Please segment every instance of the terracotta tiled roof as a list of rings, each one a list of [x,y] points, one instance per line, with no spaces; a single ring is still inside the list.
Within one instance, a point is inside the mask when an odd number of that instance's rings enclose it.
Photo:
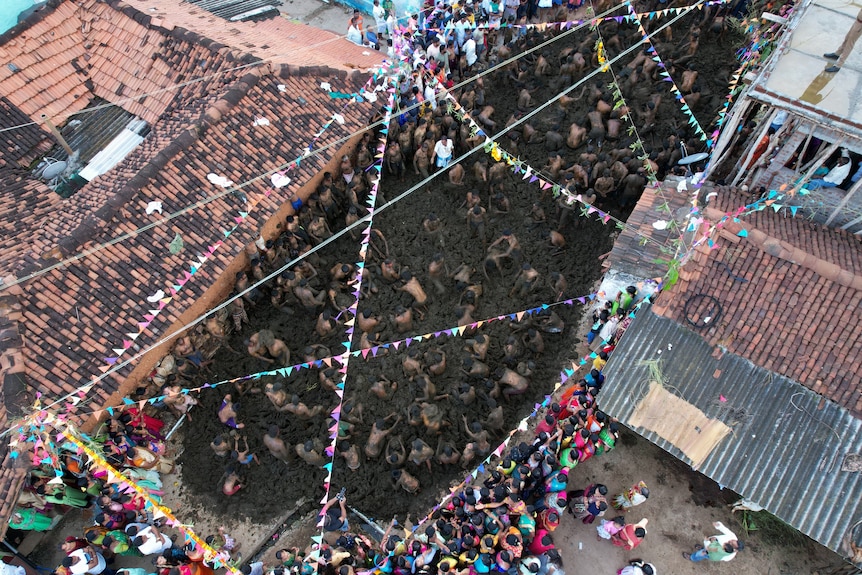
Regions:
[[[659,230],[651,224],[659,220],[670,221],[676,218],[682,221],[682,215],[688,214],[690,207],[689,194],[677,192],[677,181],[664,181],[658,189],[648,186],[627,220],[625,226],[616,240],[605,264],[617,271],[641,278],[663,277],[668,265],[656,262],[660,260],[667,262],[676,249],[672,242],[680,237],[678,229],[669,226]]]
[[[858,384],[862,372],[858,360],[862,353],[862,249],[858,238],[840,230],[828,229],[805,220],[767,209],[745,217],[741,223],[730,222],[714,239],[719,247],[713,251],[704,245],[681,270],[678,284],[658,299],[654,311],[687,326],[686,303],[700,293],[716,298],[723,310],[715,322],[696,331],[712,344],[743,357],[766,369],[793,379],[854,413],[857,417],[862,416],[862,389]],[[748,201],[746,197],[730,193],[720,197],[716,206],[729,212]],[[710,219],[716,221],[722,212],[713,208],[705,212]],[[744,227],[747,237],[737,235]]]
[[[314,60],[299,55],[303,68],[286,64],[259,64],[256,58],[181,28],[166,29],[130,6],[81,0],[79,7],[68,1],[36,18],[31,28],[16,29],[0,49],[21,71],[13,74],[5,65],[0,71],[0,104],[21,119],[45,112],[56,116],[83,109],[92,96],[100,96],[148,119],[153,129],[141,145],[109,172],[95,179],[68,200],[62,200],[19,168],[0,161],[0,276],[42,274],[1,292],[15,297],[20,308],[14,312],[15,334],[3,351],[24,365],[30,391],[41,391],[47,401],[71,392],[108,369],[105,358],[111,357],[155,305],[145,299],[161,289],[169,293],[199,255],[209,254],[211,245],[224,242],[177,295],[135,339],[127,357],[153,344],[222,274],[284,202],[332,159],[344,137],[365,127],[373,106],[366,101],[343,108],[345,100],[332,99],[319,85],[326,80],[335,91],[354,92],[365,78],[360,74],[308,64]],[[153,223],[162,216],[145,214],[148,203],[158,199],[167,215],[225,191],[209,182],[206,175],[214,172],[239,184],[294,161],[336,111],[342,115],[345,123],[332,122],[313,147],[336,146],[306,158],[290,174],[293,183],[267,196],[268,178],[243,188],[246,197],[259,201],[236,232],[226,239],[223,233],[248,206],[234,195],[225,195],[170,221],[58,268],[44,271],[61,256],[77,253]],[[4,524],[18,491],[13,479],[20,476],[0,447],[0,523]],[[131,366],[94,386],[86,410],[101,407],[131,370]],[[56,69],[59,88],[37,87],[36,75],[51,76]],[[41,127],[22,132],[25,148],[37,144]],[[186,247],[174,256],[167,247],[178,233]],[[171,89],[131,101],[125,98],[164,87]],[[214,74],[205,81],[176,86],[206,74]],[[5,407],[0,404],[0,428],[5,428]],[[267,118],[269,125],[255,125],[256,118]]]
[[[153,18],[152,24],[167,27],[182,27],[219,42],[245,50],[264,60],[279,63],[305,64],[313,66],[327,66],[338,69],[368,69],[379,64],[383,53],[356,45],[333,33],[302,24],[291,22],[283,17],[257,22],[230,22],[216,16],[193,4],[174,0],[127,0],[128,5]]]
[[[24,375],[24,362],[21,350],[23,343],[19,328],[22,317],[20,305],[14,292],[0,294],[0,380],[2,387],[0,394],[0,429],[5,429],[9,421],[9,412],[16,416],[21,414],[24,407],[30,404],[32,398],[26,391]],[[8,441],[0,441],[0,520],[0,537],[4,537],[8,525],[6,519],[11,515],[27,469],[27,457],[11,458]]]

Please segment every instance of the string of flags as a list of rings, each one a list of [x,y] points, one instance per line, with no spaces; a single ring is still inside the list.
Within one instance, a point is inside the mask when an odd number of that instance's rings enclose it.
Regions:
[[[64,440],[72,444],[77,450],[78,455],[86,455],[91,469],[95,467],[106,472],[111,478],[119,483],[118,487],[119,491],[132,495],[136,495],[144,501],[145,508],[153,514],[154,519],[163,519],[166,524],[179,530],[183,535],[185,545],[192,541],[198,549],[202,549],[204,553],[204,559],[216,568],[224,567],[235,575],[239,575],[239,571],[228,562],[229,556],[216,551],[194,532],[191,525],[181,523],[169,508],[163,505],[152,497],[149,491],[115,468],[96,451],[91,448],[69,425],[65,425],[57,434],[58,441]]]
[[[136,340],[146,331],[167,306],[171,303],[202,268],[225,243],[246,221],[261,201],[276,191],[290,184],[292,179],[286,174],[299,168],[302,160],[311,154],[316,143],[330,127],[334,123],[341,125],[345,123],[343,114],[347,106],[371,97],[370,87],[377,78],[377,74],[370,76],[357,94],[342,105],[313,137],[302,153],[282,171],[272,174],[270,179],[273,186],[267,186],[263,193],[250,196],[243,194],[246,206],[232,216],[232,222],[226,227],[221,227],[220,239],[209,245],[205,251],[196,253],[194,257],[185,263],[181,277],[172,279],[167,294],[164,289],[159,289],[146,298],[147,302],[154,305],[147,306],[147,312],[136,323],[136,328],[126,333],[120,345],[112,348],[113,354],[102,359],[106,364],[98,368],[103,376],[93,376],[91,384],[95,384],[108,373],[135,344]],[[211,173],[206,177],[212,184],[226,189],[234,186],[233,182],[222,176]],[[182,239],[178,233],[171,245],[170,252],[177,255],[184,247]],[[67,409],[72,410],[87,394],[78,392],[71,398]],[[255,126],[268,126],[270,121],[262,122],[256,117]],[[287,89],[280,84],[279,90],[283,92]],[[89,385],[87,391],[93,387]]]
[[[643,41],[649,45],[647,52],[652,59],[661,70],[660,75],[664,81],[671,83],[670,91],[681,105],[681,111],[685,114],[688,119],[688,123],[692,128],[701,141],[706,142],[708,147],[712,147],[713,141],[707,138],[707,135],[686,102],[682,93],[671,76],[665,64],[659,55],[649,35],[646,31],[639,15],[635,10],[631,3],[627,3],[627,7],[629,11],[629,15],[636,24]],[[699,8],[702,8],[703,4],[699,4]]]
[[[489,324],[501,321],[521,321],[523,318],[560,305],[572,306],[576,303],[584,305],[602,295],[601,291],[552,303],[544,303],[535,307],[487,318],[463,325],[450,327],[376,345],[363,349],[353,349],[341,354],[273,369],[261,371],[211,383],[206,383],[197,387],[181,389],[179,393],[184,395],[196,393],[226,385],[249,380],[258,380],[265,377],[275,377],[288,378],[305,369],[315,369],[342,366],[345,355],[355,358],[360,357],[366,360],[370,355],[373,359],[382,351],[391,349],[396,350],[409,347],[415,343],[448,337],[458,337],[469,331],[479,329]],[[160,395],[143,400],[135,401],[129,398],[124,398],[122,403],[83,413],[99,417],[106,413],[110,416],[126,408],[135,407],[142,409],[148,404],[153,405],[161,402],[168,396]],[[353,328],[353,322],[348,319],[349,327]]]
[[[338,403],[330,413],[332,423],[328,430],[330,442],[324,451],[329,460],[322,467],[326,473],[323,485],[324,494],[320,502],[321,509],[318,513],[317,527],[321,530],[310,538],[318,545],[310,552],[310,558],[316,562],[320,561],[320,552],[319,548],[323,538],[325,518],[325,505],[330,497],[333,469],[344,397],[344,390],[348,367],[354,343],[358,337],[354,328],[360,300],[363,274],[371,241],[373,217],[376,206],[381,178],[383,161],[388,137],[388,130],[394,107],[396,88],[395,76],[392,70],[396,67],[384,61],[383,66],[386,70],[383,81],[380,85],[387,94],[387,101],[384,107],[384,120],[371,169],[372,173],[370,189],[367,200],[368,219],[362,233],[359,252],[359,257],[348,285],[352,286],[354,299],[347,311],[348,318],[345,322],[345,334],[347,341],[343,342],[345,349],[338,362],[340,364],[338,380],[335,391],[338,397]]]
[[[577,19],[553,22],[529,23],[522,24],[510,23],[504,20],[498,24],[484,23],[469,23],[464,27],[469,30],[478,29],[503,29],[507,28],[522,29],[534,29],[540,31],[562,31],[593,22],[605,22],[614,21],[618,23],[632,23],[638,19],[631,14],[626,15],[608,16],[591,19]],[[637,13],[637,18],[653,20],[683,13],[692,8],[702,9],[702,7],[726,4],[729,0],[710,0],[706,2],[690,6],[676,7]],[[455,25],[451,20],[443,28],[427,27],[423,29],[426,31],[447,32],[455,30]]]

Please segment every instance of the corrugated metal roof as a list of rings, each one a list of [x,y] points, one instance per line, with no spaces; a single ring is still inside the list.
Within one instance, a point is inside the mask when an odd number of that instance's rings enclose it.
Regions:
[[[604,371],[608,380],[601,397],[602,409],[626,425],[647,388],[651,373],[643,360],[658,360],[668,389],[713,418],[730,426],[734,432],[722,440],[705,459],[698,471],[760,505],[798,530],[845,557],[849,554],[841,541],[855,527],[854,538],[859,538],[858,525],[862,520],[862,473],[842,470],[844,456],[862,453],[862,422],[846,410],[794,381],[766,370],[737,355],[718,352],[696,333],[668,319],[657,316],[647,307],[642,309],[613,353]],[[691,462],[678,448],[650,430],[634,427],[635,431],[683,461]]]
[[[231,20],[238,16],[255,11],[262,8],[274,8],[282,4],[282,0],[186,0],[224,19]]]

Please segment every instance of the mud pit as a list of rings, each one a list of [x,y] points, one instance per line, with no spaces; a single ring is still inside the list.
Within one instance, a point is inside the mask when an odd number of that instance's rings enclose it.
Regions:
[[[477,320],[515,312],[555,300],[547,280],[549,272],[563,273],[568,283],[565,299],[588,294],[599,277],[601,264],[597,258],[611,249],[615,227],[579,217],[563,231],[568,246],[562,255],[553,255],[544,234],[556,224],[554,200],[549,194],[539,200],[549,220],[534,226],[528,215],[541,189],[508,172],[505,192],[512,206],[508,215],[492,216],[485,233],[489,244],[507,228],[519,239],[524,258],[541,274],[540,287],[525,298],[509,296],[517,266],[507,262],[504,279],[494,273],[487,280],[482,273],[483,248],[470,234],[461,205],[468,189],[478,188],[487,208],[488,192],[468,171],[464,187],[452,187],[444,175],[374,218],[374,228],[383,232],[388,242],[389,256],[417,277],[431,298],[425,320],[414,319],[413,333],[397,334],[390,317],[396,305],[410,306],[411,297],[375,276],[379,291],[359,304],[384,319],[381,343],[456,326],[459,297],[450,279],[443,294],[437,293],[426,272],[432,254],[443,253],[450,271],[463,263],[476,269],[472,282],[482,282],[485,289],[473,318]],[[215,416],[224,394],[237,391],[226,386],[202,394],[184,430],[183,481],[185,496],[219,514],[255,517],[263,521],[278,515],[302,496],[320,501],[324,472],[294,457],[288,464],[273,458],[261,442],[269,424],[277,424],[288,448],[312,438],[328,439],[327,413],[336,405],[336,395],[319,386],[317,369],[302,370],[283,381],[288,394],[296,393],[305,405],[326,407],[323,414],[306,421],[275,411],[265,394],[249,392],[240,401],[238,420],[246,425],[241,432],[262,463],[243,468],[244,488],[231,498],[221,494],[221,478],[227,460],[213,456],[209,443],[218,433],[226,437],[229,430]],[[420,517],[439,499],[442,492],[466,475],[461,466],[433,466],[431,473],[407,461],[405,469],[420,480],[421,492],[415,496],[393,486],[390,467],[381,457],[370,461],[362,455],[362,466],[351,472],[342,457],[336,457],[332,483],[334,492],[346,485],[350,505],[374,517]],[[344,395],[363,405],[364,417],[348,441],[362,449],[375,418],[397,412],[403,419],[395,430],[407,448],[416,436],[436,448],[439,436],[404,421],[418,391],[402,371],[401,360],[407,349],[403,347],[366,358],[352,357]],[[260,329],[270,329],[291,348],[291,363],[300,363],[304,346],[320,342],[336,355],[343,352],[343,328],[321,342],[314,331],[315,317],[295,305],[290,314],[270,306],[268,294],[255,308],[248,308],[251,324],[227,339],[234,352],[222,348],[205,377],[207,381],[217,381],[273,367],[246,354],[243,340]],[[555,306],[554,311],[567,323],[564,334],[544,334],[545,352],[537,361],[528,392],[499,401],[505,412],[503,428],[491,432],[491,448],[495,447],[511,427],[551,390],[564,360],[572,358],[580,335],[574,328],[582,314],[581,306]],[[464,351],[464,338],[443,338],[410,346],[423,352],[436,345],[446,351],[448,367],[443,375],[431,377],[438,393],[452,396],[437,402],[451,426],[443,428],[441,438],[463,451],[466,441],[462,416],[469,422],[484,419],[491,410],[482,399],[465,406],[455,398]],[[702,45],[693,65],[704,65],[701,84],[706,93],[694,111],[705,125],[721,103],[732,64],[732,43],[726,38],[723,47]],[[622,88],[631,107],[641,107],[655,90],[663,96],[655,132],[644,139],[648,148],[687,125],[668,90],[669,84],[661,81]],[[358,243],[345,236],[309,259],[321,275],[312,282],[318,289],[329,284],[328,270],[336,263],[355,263]],[[511,81],[502,71],[486,78],[486,99],[495,107],[498,130],[516,106]],[[486,325],[476,331],[492,338],[487,363],[493,371],[502,364],[504,340],[513,332],[507,320]],[[564,119],[547,114],[532,121],[535,126],[559,123],[565,131],[572,120],[581,121],[588,111],[584,99],[573,103]],[[424,235],[416,236],[424,217],[433,211],[444,224],[444,246]],[[411,167],[404,182],[384,173],[381,195],[391,198],[417,181]],[[381,374],[400,384],[390,400],[381,400],[368,392],[371,383]],[[538,169],[549,157],[543,144],[529,144],[518,149],[519,156]],[[558,94],[560,84],[553,76],[539,80],[532,101],[540,103]],[[554,63],[560,50],[587,38],[586,31],[543,50]],[[564,148],[565,166],[576,161],[585,146],[575,150]],[[627,215],[610,199],[601,206],[622,219]],[[381,258],[376,256],[368,265],[377,275]],[[675,26],[676,30],[688,30],[687,17]],[[468,162],[490,159],[479,151]],[[604,86],[611,81],[606,73],[598,78]],[[345,223],[342,215],[332,227],[337,230]],[[258,389],[275,378],[256,381]],[[514,152],[506,138],[500,143]],[[541,38],[531,35],[530,43]]]

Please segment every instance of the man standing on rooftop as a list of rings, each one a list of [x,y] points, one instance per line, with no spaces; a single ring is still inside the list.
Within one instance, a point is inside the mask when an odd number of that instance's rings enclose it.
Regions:
[[[862,8],[856,16],[855,19],[840,46],[834,52],[830,53],[824,54],[824,58],[837,61],[836,63],[826,68],[824,72],[833,73],[839,71],[841,67],[851,53],[856,42],[862,33]]]

